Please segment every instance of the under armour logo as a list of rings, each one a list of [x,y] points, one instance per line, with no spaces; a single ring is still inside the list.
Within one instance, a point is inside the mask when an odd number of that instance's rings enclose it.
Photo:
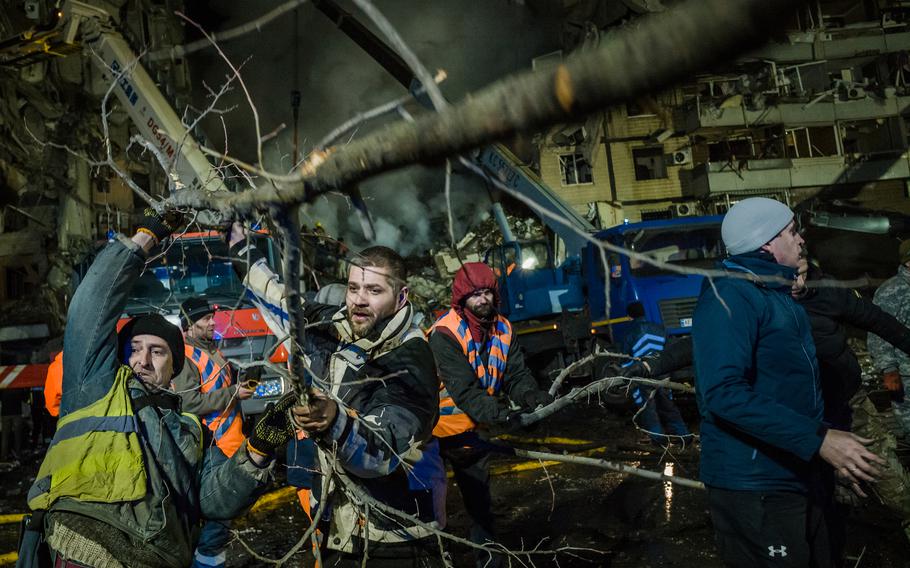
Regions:
[[[769,557],[773,558],[778,556],[783,557],[787,557],[787,547],[783,545],[777,548],[773,546],[768,546],[769,553]]]

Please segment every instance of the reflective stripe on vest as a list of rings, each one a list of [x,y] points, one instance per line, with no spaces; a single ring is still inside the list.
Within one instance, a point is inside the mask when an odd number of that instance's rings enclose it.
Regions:
[[[35,481],[28,494],[28,505],[32,510],[46,509],[60,497],[72,497],[84,502],[98,502],[109,503],[138,500],[146,495],[146,475],[140,442],[137,432],[137,420],[133,412],[127,385],[132,373],[129,367],[123,366],[118,369],[112,387],[106,395],[90,405],[71,412],[59,421],[58,427]]]
[[[242,444],[244,437],[242,431],[242,420],[238,406],[235,401],[226,409],[212,412],[202,417],[202,421],[212,433],[216,443],[229,459]],[[200,392],[207,393],[232,386],[232,380],[229,368],[226,364],[219,367],[208,353],[197,347],[185,344],[185,356],[198,368],[200,375]]]
[[[438,327],[447,328],[459,342],[466,357],[488,395],[493,396],[499,392],[503,382],[512,335],[511,322],[499,315],[494,323],[493,332],[488,341],[488,364],[484,366],[476,344],[471,336],[467,322],[452,309],[442,316],[430,329],[430,334]],[[447,437],[471,430],[475,427],[474,423],[455,403],[443,385],[440,385],[440,417],[433,432],[436,437]]]

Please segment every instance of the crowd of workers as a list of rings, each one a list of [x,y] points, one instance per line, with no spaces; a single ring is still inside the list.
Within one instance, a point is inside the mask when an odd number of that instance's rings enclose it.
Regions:
[[[235,375],[213,340],[215,307],[198,298],[181,305],[182,330],[157,314],[135,317],[117,333],[116,322],[149,252],[177,228],[178,220],[149,214],[131,239],[120,235],[101,252],[71,301],[65,338],[58,428],[27,499],[32,511],[20,547],[20,566],[223,566],[230,521],[250,506],[267,487],[278,451],[288,448],[289,481],[301,489],[301,502],[318,529],[321,566],[380,566],[445,566],[448,560],[436,533],[445,527],[446,464],[452,468],[470,518],[476,565],[505,566],[505,549],[496,545],[487,466],[491,451],[481,432],[516,422],[517,416],[554,400],[533,378],[510,322],[496,311],[499,301],[495,273],[483,263],[465,263],[453,281],[451,307],[426,333],[415,324],[403,259],[388,247],[368,247],[350,260],[344,306],[305,301],[307,393],[290,393],[268,408],[244,438],[238,403],[254,391]],[[859,365],[845,342],[844,324],[858,325],[884,339],[869,346],[894,396],[897,416],[910,417],[910,402],[900,397],[910,366],[910,313],[900,296],[910,284],[910,245],[901,248],[902,272],[879,290],[876,299],[891,315],[843,288],[807,286],[822,276],[806,268],[804,243],[788,207],[770,199],[751,198],[734,205],[723,221],[722,236],[730,256],[698,301],[691,341],[671,341],[639,312],[624,349],[636,359],[620,371],[628,377],[658,376],[694,361],[701,426],[701,471],[721,559],[730,566],[841,566],[844,522],[835,497],[838,482],[863,497],[873,481],[894,491],[893,505],[910,521],[906,476],[894,453],[894,443],[859,384]],[[238,222],[226,232],[234,268],[277,338],[289,337],[288,291]],[[693,439],[665,389],[637,388],[643,429],[657,441]]]

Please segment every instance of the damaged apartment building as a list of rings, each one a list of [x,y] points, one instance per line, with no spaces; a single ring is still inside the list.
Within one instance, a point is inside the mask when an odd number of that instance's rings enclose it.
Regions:
[[[47,356],[33,351],[36,345],[47,351],[46,339],[61,335],[68,298],[86,267],[87,256],[113,231],[127,230],[145,204],[135,197],[126,180],[155,195],[167,187],[161,168],[154,166],[151,155],[132,139],[135,128],[110,91],[103,64],[84,54],[82,41],[86,34],[115,30],[131,44],[147,46],[149,53],[184,43],[184,29],[174,13],[183,3],[146,0],[114,0],[86,3],[5,0],[0,15],[0,72],[3,97],[0,107],[0,273],[0,348],[5,363],[27,363]],[[146,63],[146,70],[178,112],[188,109],[189,81],[187,66],[177,57]],[[77,11],[67,20],[81,24],[60,28],[64,8]],[[92,28],[95,13],[103,23],[99,29]],[[102,101],[108,112],[106,121],[102,119]],[[120,176],[104,163],[115,167],[124,175]]]
[[[578,210],[603,228],[629,221],[725,212],[736,200],[755,195],[771,196],[795,206],[823,196],[825,204],[844,202],[855,206],[910,213],[908,134],[910,93],[910,2],[821,0],[811,3],[786,25],[787,32],[733,64],[699,76],[671,90],[613,107],[581,124],[560,125],[539,138],[539,169],[542,179]],[[610,41],[610,31],[587,29],[578,49],[584,49],[588,43]],[[561,59],[561,52],[535,59],[535,66],[548,66]]]

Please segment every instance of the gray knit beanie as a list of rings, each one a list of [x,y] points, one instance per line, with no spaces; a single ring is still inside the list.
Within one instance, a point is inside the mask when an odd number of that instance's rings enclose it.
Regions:
[[[785,205],[777,200],[761,197],[755,197],[746,199],[735,204],[724,217],[721,230],[724,243],[730,255],[736,255],[755,251],[776,237],[790,222],[795,214]]]

